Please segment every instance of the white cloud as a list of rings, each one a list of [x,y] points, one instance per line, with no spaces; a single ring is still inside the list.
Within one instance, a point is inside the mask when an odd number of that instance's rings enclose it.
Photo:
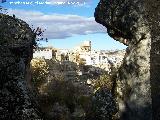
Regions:
[[[35,27],[40,27],[46,30],[44,34],[44,37],[46,37],[50,39],[60,39],[73,36],[74,35],[80,35],[98,33],[102,33],[106,32],[106,29],[101,25],[95,22],[94,17],[87,18],[87,17],[80,16],[76,15],[72,15],[54,14],[45,14],[40,12],[34,11],[17,10],[9,9],[8,12],[10,15],[15,14],[17,18],[19,18],[25,21],[30,25],[32,25]]]

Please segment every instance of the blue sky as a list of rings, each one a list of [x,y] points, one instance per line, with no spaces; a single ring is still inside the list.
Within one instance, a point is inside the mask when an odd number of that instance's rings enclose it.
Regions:
[[[9,15],[15,14],[18,18],[22,19],[32,26],[33,24],[35,28],[39,26],[46,30],[44,34],[44,37],[46,37],[50,40],[46,43],[47,42],[41,42],[42,47],[43,46],[52,46],[58,48],[72,48],[85,40],[91,40],[92,42],[92,48],[97,50],[120,49],[124,49],[127,47],[122,44],[114,40],[108,36],[106,32],[106,28],[99,24],[94,21],[94,10],[97,5],[99,1],[100,0],[47,0],[49,1],[47,2],[51,4],[45,4],[46,0],[23,0],[19,0],[19,4],[18,5],[18,0],[7,0],[7,2],[2,4],[1,5],[8,9],[8,14],[11,14]],[[41,5],[36,3],[38,2],[37,1],[40,3],[45,2]],[[30,5],[25,4],[23,3],[30,2]],[[56,3],[61,3],[59,2],[63,2],[63,4],[59,5]],[[79,2],[80,4],[77,3]]]

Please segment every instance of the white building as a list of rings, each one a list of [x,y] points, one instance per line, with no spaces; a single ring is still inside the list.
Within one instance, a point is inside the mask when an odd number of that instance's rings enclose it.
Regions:
[[[52,59],[52,49],[42,49],[44,50],[40,49],[39,50],[35,50],[33,54],[33,58],[41,58],[48,59]]]
[[[83,41],[85,42],[81,43],[81,45],[75,47],[74,50],[75,51],[81,52],[84,51],[82,52],[87,51],[87,52],[91,51],[91,41]]]
[[[80,58],[85,60],[86,65],[92,65],[91,55],[90,52],[83,52],[79,54],[79,56]]]
[[[55,59],[59,61],[70,61],[79,64],[80,60],[84,61],[85,63],[85,65],[89,65],[103,69],[107,71],[110,69],[111,65],[114,65],[115,67],[120,66],[120,65],[122,62],[125,52],[126,51],[112,51],[100,50],[102,51],[91,50],[91,41],[84,41],[81,45],[71,50],[67,49],[56,49],[54,52],[53,48],[44,48],[37,50],[33,53],[33,58],[38,58],[51,59],[54,55],[55,57]]]

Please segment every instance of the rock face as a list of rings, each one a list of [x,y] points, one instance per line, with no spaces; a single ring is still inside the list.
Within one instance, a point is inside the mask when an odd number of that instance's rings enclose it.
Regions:
[[[119,115],[120,119],[125,120],[152,120],[150,119],[159,120],[160,118],[160,103],[157,101],[160,101],[160,93],[157,92],[160,90],[160,77],[158,74],[160,71],[159,61],[160,63],[159,55],[160,51],[159,38],[160,33],[159,26],[160,7],[159,8],[160,2],[155,0],[100,0],[100,1],[95,11],[95,20],[106,27],[108,31],[108,34],[116,40],[128,46],[126,50],[126,54],[122,65],[117,74],[117,79],[116,83],[117,85],[116,89],[117,95],[117,99],[119,106]]]
[[[36,103],[33,98],[27,85],[27,83],[29,76],[28,72],[30,64],[30,61],[32,57],[32,47],[34,43],[35,37],[35,35],[26,23],[20,20],[7,15],[1,14],[0,15],[0,119],[12,120],[16,119],[19,120],[40,119],[41,114],[40,113],[37,108]]]
[[[151,43],[150,60],[150,73],[151,79],[150,77],[151,83],[151,92],[152,100],[153,118],[155,120],[159,120],[160,118],[160,91],[160,72],[160,18],[160,1],[154,0],[147,0],[146,5],[148,17],[149,25],[151,29]]]

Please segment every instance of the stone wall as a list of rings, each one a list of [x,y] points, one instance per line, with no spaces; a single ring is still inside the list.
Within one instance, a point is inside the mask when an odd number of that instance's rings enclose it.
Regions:
[[[32,53],[33,55],[32,47],[35,41],[35,35],[26,23],[23,21],[7,15],[1,14],[0,15],[0,119],[13,120],[13,119],[22,120],[40,119],[41,113],[40,113],[33,96],[32,95],[28,87],[28,85],[30,77],[28,73],[31,59],[32,59]]]
[[[117,84],[116,90],[117,94],[117,98],[119,110],[119,115],[120,119],[125,120],[152,120],[150,119],[159,120],[159,116],[160,104],[158,101],[160,101],[160,95],[158,92],[160,88],[159,75],[158,74],[160,70],[160,66],[159,65],[160,61],[159,56],[160,51],[159,38],[160,32],[159,28],[160,24],[159,25],[160,7],[159,8],[160,2],[155,0],[100,0],[100,1],[95,11],[95,20],[106,27],[110,36],[116,40],[128,46],[126,50],[126,54],[122,65],[117,74],[116,84]]]

